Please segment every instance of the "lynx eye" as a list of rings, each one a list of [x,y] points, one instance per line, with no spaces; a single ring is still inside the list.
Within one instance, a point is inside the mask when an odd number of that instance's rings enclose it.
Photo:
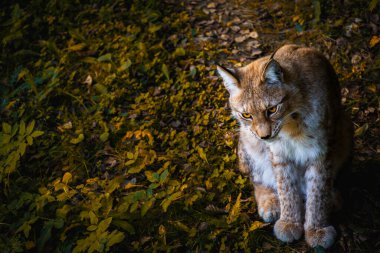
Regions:
[[[248,113],[241,113],[241,115],[244,119],[248,119],[252,118],[252,115]]]
[[[277,112],[278,106],[274,106],[267,109],[267,114],[269,115],[273,114]]]

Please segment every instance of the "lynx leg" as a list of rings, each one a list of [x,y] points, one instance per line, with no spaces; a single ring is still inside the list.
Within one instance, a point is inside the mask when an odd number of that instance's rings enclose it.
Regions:
[[[331,203],[332,187],[331,183],[329,183],[327,172],[322,162],[317,162],[309,167],[306,173],[307,181],[307,195],[306,204],[305,223],[304,225],[306,242],[312,247],[320,246],[324,248],[328,248],[331,247],[335,240],[336,234],[334,227],[328,224],[328,216]]]
[[[280,216],[280,207],[277,195],[274,191],[274,190],[270,188],[260,184],[255,184],[254,189],[255,187],[255,196],[258,207],[258,211],[261,218],[262,217],[265,222],[273,222],[277,220]]]
[[[303,233],[302,218],[302,204],[301,197],[299,194],[296,184],[294,173],[294,169],[287,163],[279,159],[273,159],[272,161],[275,173],[276,174],[277,188],[279,198],[281,213],[280,218],[275,224],[274,228],[274,232],[277,238],[282,241],[287,242],[291,242],[300,239]]]

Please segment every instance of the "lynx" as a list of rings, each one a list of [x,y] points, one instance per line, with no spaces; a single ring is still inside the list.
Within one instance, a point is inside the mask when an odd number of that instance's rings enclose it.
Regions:
[[[334,210],[333,201],[335,193],[334,183],[338,170],[344,166],[350,155],[352,137],[351,124],[342,107],[339,83],[332,66],[324,56],[314,49],[293,45],[287,45],[280,48],[270,56],[260,58],[244,67],[233,70],[217,66],[218,71],[230,95],[229,101],[233,116],[239,121],[239,143],[238,148],[239,168],[243,173],[248,173],[254,185],[255,197],[259,214],[265,222],[274,222],[274,234],[281,241],[290,242],[300,239],[304,233],[308,246],[328,248],[332,246],[336,237],[336,231],[329,221],[329,213]]]

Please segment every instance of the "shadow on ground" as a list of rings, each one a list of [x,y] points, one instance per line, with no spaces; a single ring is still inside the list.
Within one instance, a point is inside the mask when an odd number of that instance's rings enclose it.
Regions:
[[[346,172],[340,179],[340,188],[344,201],[342,210],[334,215],[334,219],[340,234],[340,238],[330,252],[380,252],[380,160],[358,161],[353,160],[352,170]]]

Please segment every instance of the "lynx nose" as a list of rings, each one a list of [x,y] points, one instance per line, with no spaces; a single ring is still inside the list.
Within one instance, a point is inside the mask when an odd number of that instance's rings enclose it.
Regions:
[[[272,135],[267,135],[265,136],[260,136],[261,139],[265,140],[270,138],[271,136]]]
[[[259,124],[255,126],[256,133],[259,138],[263,140],[266,140],[271,138],[271,126],[268,124]]]

